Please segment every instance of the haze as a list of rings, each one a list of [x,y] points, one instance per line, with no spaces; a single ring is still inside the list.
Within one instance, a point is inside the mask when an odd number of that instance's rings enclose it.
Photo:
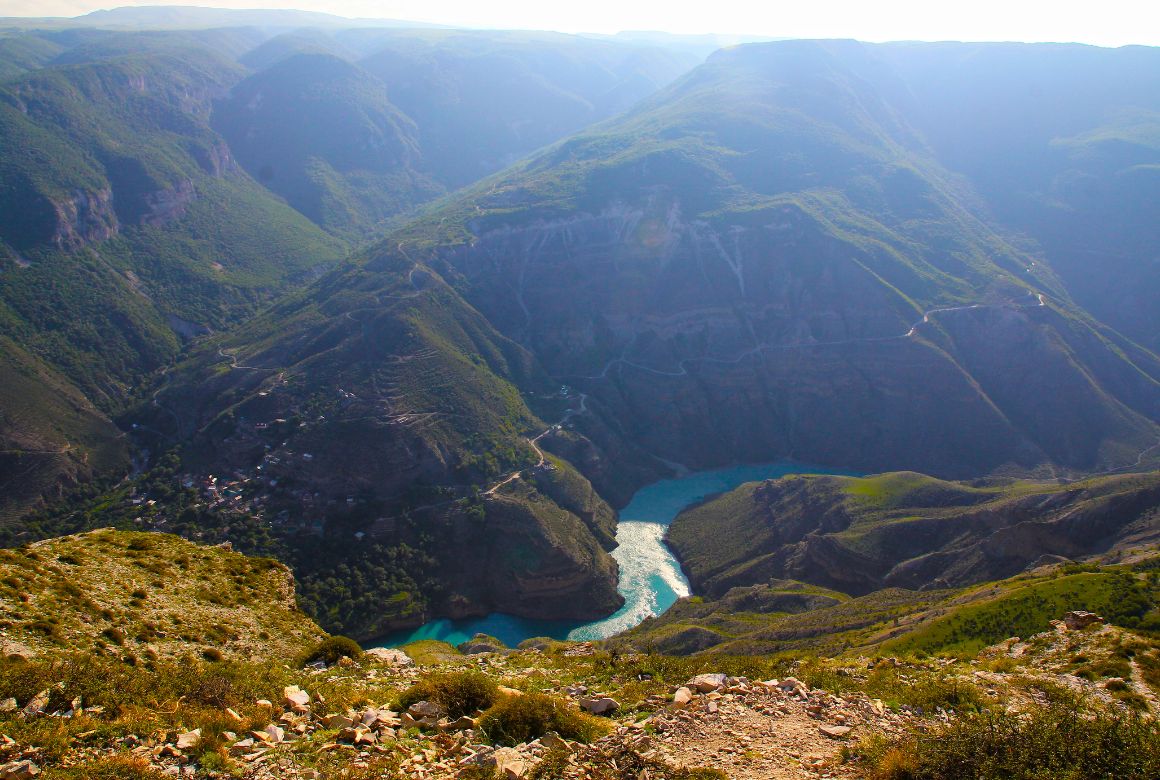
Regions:
[[[1014,3],[1004,0],[981,0],[971,3],[933,3],[916,0],[886,0],[874,4],[856,0],[832,0],[810,4],[770,3],[756,9],[751,1],[725,0],[708,6],[650,2],[623,3],[612,0],[596,0],[580,4],[549,4],[531,0],[501,0],[485,4],[460,0],[442,2],[351,0],[299,0],[292,7],[358,18],[394,18],[459,26],[611,33],[623,30],[661,30],[681,34],[720,33],[817,38],[849,37],[869,41],[904,40],[965,40],[1070,41],[1106,46],[1160,43],[1160,6],[1135,0],[1108,0],[1097,5],[1077,0],[1036,0]],[[120,5],[192,5],[187,0],[167,3],[162,0],[103,2],[99,0],[1,0],[0,16],[73,16]],[[281,8],[288,4],[261,0],[218,0],[213,6],[236,8]]]

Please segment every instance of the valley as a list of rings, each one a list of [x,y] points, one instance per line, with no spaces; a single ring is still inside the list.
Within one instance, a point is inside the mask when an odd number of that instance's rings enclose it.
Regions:
[[[308,13],[120,8],[87,20],[0,23],[0,722],[0,764],[35,760],[52,780],[127,761],[126,777],[475,778],[654,778],[861,777],[876,780],[962,780],[929,767],[970,766],[984,720],[1030,742],[1063,729],[1105,729],[1154,766],[1160,673],[1160,319],[1160,49],[1059,44],[901,43],[786,39],[716,47],[716,36],[598,35],[397,25]]]

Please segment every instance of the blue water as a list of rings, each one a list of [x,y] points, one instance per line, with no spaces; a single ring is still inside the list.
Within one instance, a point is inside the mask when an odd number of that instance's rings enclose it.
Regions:
[[[710,496],[730,490],[744,483],[776,478],[795,473],[843,474],[847,472],[787,461],[778,461],[774,463],[738,466],[696,473],[657,482],[640,489],[621,512],[616,537],[618,546],[612,554],[621,567],[618,589],[626,601],[619,611],[606,618],[588,623],[534,620],[498,613],[479,618],[457,621],[443,619],[430,622],[418,628],[389,635],[380,639],[374,646],[392,647],[424,639],[435,639],[458,645],[479,633],[490,634],[511,647],[530,637],[545,636],[557,639],[586,640],[602,639],[636,626],[648,616],[661,614],[680,598],[690,595],[688,581],[663,539],[666,528],[682,510]]]

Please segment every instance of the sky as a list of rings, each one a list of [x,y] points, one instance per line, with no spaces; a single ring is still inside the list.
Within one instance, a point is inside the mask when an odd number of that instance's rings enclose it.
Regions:
[[[957,40],[1074,41],[1106,46],[1133,44],[1160,45],[1160,0],[845,0],[715,0],[703,4],[674,1],[592,0],[564,3],[547,0],[208,0],[200,4],[194,0],[0,0],[0,16],[76,16],[95,9],[129,5],[200,5],[240,8],[299,8],[358,18],[394,18],[462,26],[609,33],[625,30],[660,30],[677,33],[715,33],[786,37],[847,37],[870,41],[899,40]]]

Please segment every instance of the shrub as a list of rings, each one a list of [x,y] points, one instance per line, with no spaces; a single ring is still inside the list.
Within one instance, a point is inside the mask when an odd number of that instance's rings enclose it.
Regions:
[[[873,740],[862,748],[862,755],[868,759],[874,780],[1035,780],[1048,777],[1074,779],[1114,776],[1118,780],[1145,780],[1160,776],[1160,726],[1153,719],[1107,712],[1085,712],[1077,706],[1054,705],[1024,716],[990,713],[958,719],[944,728],[891,740]]]
[[[566,739],[576,739],[587,742],[601,734],[605,728],[600,722],[573,709],[570,704],[545,694],[532,694],[503,697],[483,715],[478,728],[494,744],[515,745],[537,739],[552,730]]]
[[[223,658],[222,652],[216,648],[209,647],[202,650],[202,655],[205,660],[212,662],[220,662]]]
[[[363,653],[362,649],[356,641],[348,637],[335,635],[328,637],[320,641],[317,646],[306,655],[303,660],[303,665],[322,661],[329,665],[336,663],[344,656],[357,660]]]
[[[168,776],[158,770],[151,768],[144,759],[121,756],[101,759],[71,767],[54,769],[52,777],[58,780],[168,780]]]
[[[399,699],[399,707],[404,709],[419,701],[430,701],[443,707],[451,718],[455,718],[472,714],[480,710],[485,710],[492,706],[499,697],[498,686],[492,679],[481,673],[464,671],[442,674],[434,674],[422,679],[402,693]]]

